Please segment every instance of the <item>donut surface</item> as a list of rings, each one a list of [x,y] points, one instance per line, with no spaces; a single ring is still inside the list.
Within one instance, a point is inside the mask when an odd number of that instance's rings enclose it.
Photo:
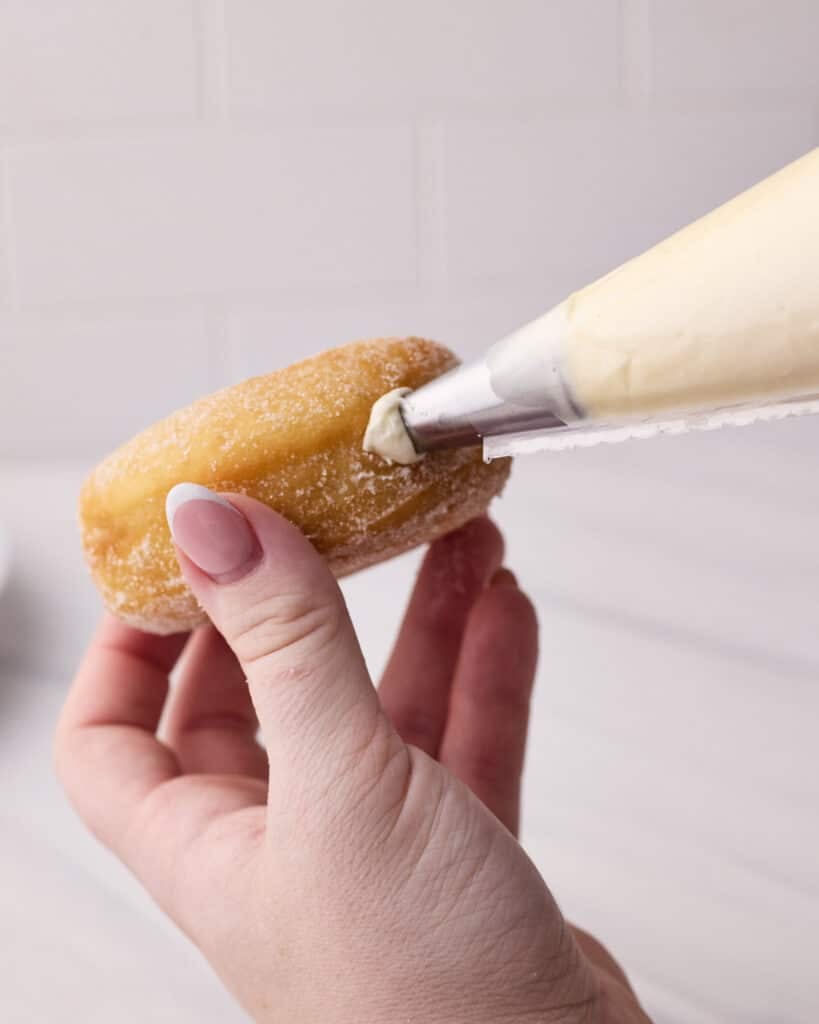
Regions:
[[[434,452],[410,466],[391,465],[361,448],[372,404],[383,394],[397,387],[417,388],[458,363],[450,351],[434,342],[411,338],[351,343],[263,377],[253,378],[202,399],[144,431],[105,459],[86,480],[80,497],[80,523],[84,549],[91,573],[108,609],[129,624],[154,633],[186,632],[207,620],[180,574],[164,512],[166,493],[180,481],[199,483],[219,492],[242,493],[262,501],[299,527],[340,577],[400,553],[454,529],[479,514],[502,489],[509,474],[510,459],[484,464],[480,448]]]

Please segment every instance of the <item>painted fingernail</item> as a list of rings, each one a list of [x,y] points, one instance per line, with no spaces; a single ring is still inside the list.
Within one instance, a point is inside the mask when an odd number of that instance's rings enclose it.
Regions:
[[[189,559],[204,572],[218,582],[230,582],[246,574],[258,561],[260,554],[258,542],[246,518],[224,498],[205,487],[191,483],[181,483],[172,488],[166,497],[166,515],[174,541]]]

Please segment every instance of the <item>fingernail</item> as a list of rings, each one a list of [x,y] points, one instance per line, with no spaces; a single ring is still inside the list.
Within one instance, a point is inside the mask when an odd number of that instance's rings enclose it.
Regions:
[[[258,542],[246,518],[223,497],[198,484],[183,483],[171,488],[166,499],[166,515],[174,541],[187,557],[204,572],[218,582],[230,582],[246,574],[257,562],[260,554]]]

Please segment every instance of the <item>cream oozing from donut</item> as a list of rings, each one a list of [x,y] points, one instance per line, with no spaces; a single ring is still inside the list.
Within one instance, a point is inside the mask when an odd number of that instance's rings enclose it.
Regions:
[[[403,397],[411,392],[410,388],[400,387],[390,391],[377,400],[372,407],[362,446],[365,452],[378,455],[388,462],[403,465],[411,465],[421,460],[424,456],[416,451],[400,412],[400,402]]]

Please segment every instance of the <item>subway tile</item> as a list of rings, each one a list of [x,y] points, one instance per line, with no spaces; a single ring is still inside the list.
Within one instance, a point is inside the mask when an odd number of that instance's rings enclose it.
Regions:
[[[0,406],[0,456],[55,458],[82,456],[99,457],[151,423],[212,389],[212,378],[203,318],[191,313],[150,316],[0,316],[0,379],[3,385]]]
[[[308,307],[241,311],[232,313],[229,322],[229,334],[234,356],[235,377],[241,379],[254,375],[268,373],[331,348],[365,338],[390,337],[411,334],[427,334],[432,321],[418,308],[413,309],[411,302],[385,306],[376,302],[369,305],[365,303],[318,309]]]
[[[618,75],[618,4],[613,0],[506,0],[501,11],[491,0],[419,0],[412,4],[385,4],[376,0],[338,0],[320,5],[291,3],[284,14],[280,6],[248,0],[226,0],[226,20],[228,36],[230,104],[234,110],[255,110],[297,105],[417,106],[445,102],[499,102],[541,99],[554,95],[606,95],[616,88]]]
[[[401,122],[358,120],[308,123],[255,132],[215,132],[128,142],[94,142],[18,147],[10,156],[10,192],[18,235],[17,270],[21,302],[34,305],[103,299],[284,288],[288,286],[415,279],[415,249],[411,131]]]
[[[804,96],[807,102],[819,100],[819,61],[816,54],[819,37],[819,4],[814,0],[719,0],[654,0],[652,7],[653,75],[657,91],[700,92],[711,94],[787,93]]]
[[[809,113],[657,113],[550,117],[455,118],[447,122],[444,141],[444,224],[447,270],[451,281],[532,276],[547,281],[552,274],[571,272],[577,286],[607,271],[810,149],[814,127]]]
[[[5,0],[0,6],[0,128],[34,124],[141,116],[193,114],[196,108],[196,66],[194,0],[73,0],[72,4],[42,0]]]
[[[390,302],[379,298],[369,302],[356,301],[322,307],[308,306],[268,309],[235,310],[230,318],[230,335],[236,378],[268,372],[326,349],[360,339],[386,337],[422,336],[446,344],[463,360],[481,354],[488,346],[522,324],[532,319],[561,297],[561,292],[534,284],[527,289],[499,289],[482,294],[452,294]]]

